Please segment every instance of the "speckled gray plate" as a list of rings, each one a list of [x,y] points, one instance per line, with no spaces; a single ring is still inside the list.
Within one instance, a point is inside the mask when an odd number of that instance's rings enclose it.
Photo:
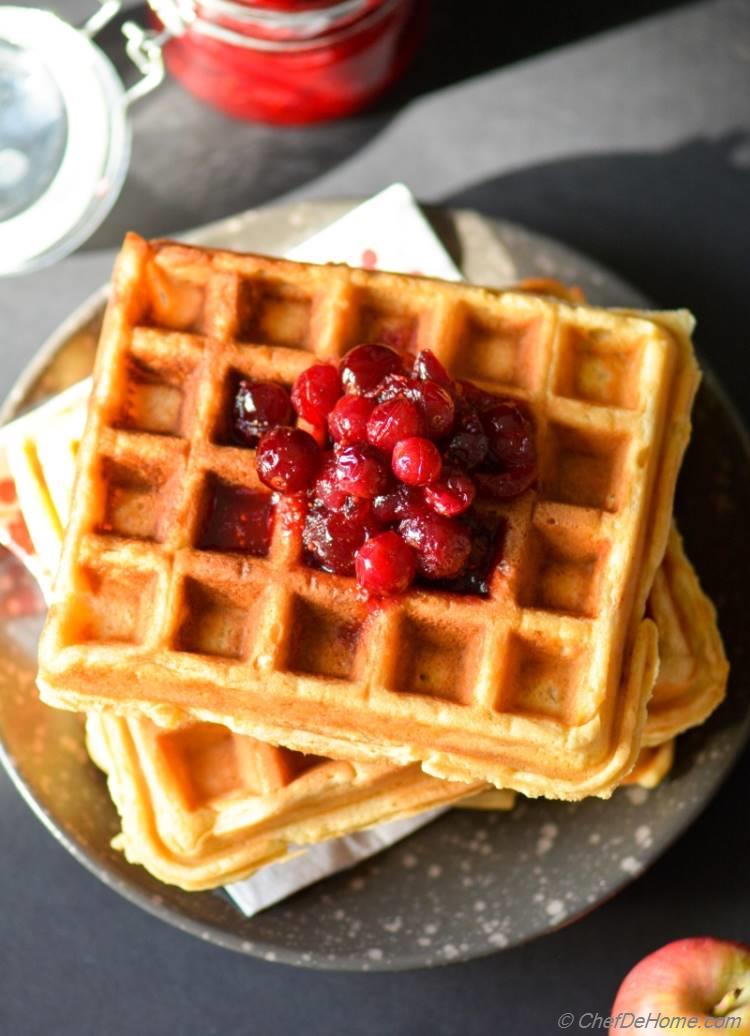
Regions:
[[[106,883],[143,908],[189,932],[233,949],[273,960],[316,967],[368,970],[424,966],[483,955],[545,933],[592,909],[644,869],[680,834],[714,793],[747,738],[750,685],[743,616],[750,547],[744,526],[750,507],[750,462],[745,434],[713,380],[708,377],[699,396],[693,441],[682,474],[677,511],[689,552],[717,604],[733,668],[729,700],[704,727],[681,738],[672,777],[651,793],[636,787],[616,792],[611,801],[589,800],[576,805],[530,800],[508,814],[480,814],[454,811],[372,861],[314,887],[247,921],[222,893],[189,894],[157,883],[142,869],[128,865],[108,844],[118,825],[102,778],[86,757],[79,718],[42,707],[34,694],[35,653],[40,620],[29,616],[4,620],[0,626],[0,733],[7,768],[31,807],[69,851]],[[439,233],[471,281],[501,284],[526,275],[556,276],[581,284],[593,302],[638,306],[644,300],[607,271],[556,244],[512,226],[486,222],[473,213],[433,213]],[[45,347],[21,379],[2,412],[5,419],[89,372],[103,300],[102,292],[78,310]],[[193,240],[279,254],[346,211],[351,203],[312,203],[254,212],[202,229]],[[0,582],[0,594],[15,591],[24,579],[19,569],[6,569]]]

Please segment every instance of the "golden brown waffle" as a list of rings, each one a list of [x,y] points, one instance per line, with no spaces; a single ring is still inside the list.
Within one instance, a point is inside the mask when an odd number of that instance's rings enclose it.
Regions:
[[[429,773],[466,780],[480,778],[529,793],[572,798],[609,793],[635,762],[656,663],[655,627],[641,616],[666,541],[676,474],[689,432],[689,411],[698,376],[688,336],[693,323],[686,314],[617,313],[526,295],[337,267],[319,267],[144,241],[130,234],[117,263],[97,363],[95,390],[82,446],[76,495],[53,604],[40,649],[40,687],[49,704],[78,709],[109,707],[178,725],[191,715],[303,751],[362,759],[419,760]],[[290,381],[315,357],[337,358],[358,341],[375,339],[432,348],[453,374],[526,401],[536,418],[541,463],[539,490],[496,510],[506,523],[504,561],[493,578],[489,599],[452,598],[421,588],[373,614],[354,595],[352,582],[304,566],[299,532],[280,504],[268,553],[262,559],[202,549],[204,507],[215,493],[254,492],[259,508],[271,503],[255,476],[251,453],[227,445],[226,417],[233,378],[239,374]]]
[[[160,731],[149,720],[102,715],[90,717],[87,726],[89,753],[108,775],[112,795],[124,822],[118,843],[132,862],[140,862],[159,878],[191,889],[209,887],[249,874],[262,861],[285,855],[284,845],[308,843],[323,831],[343,832],[384,808],[388,782],[382,769],[362,779],[366,766],[353,767],[347,777],[340,764],[332,765],[274,748],[210,724],[192,724],[173,732]],[[5,431],[6,455],[17,486],[19,503],[38,553],[44,586],[57,565],[75,469],[75,458],[90,386],[83,382]],[[672,719],[683,724],[700,706],[708,679],[711,653],[697,650],[706,639],[717,645],[718,657],[724,659],[713,614],[692,593],[686,599],[695,613],[711,619],[710,630],[700,629],[694,650],[692,637],[678,641],[670,620],[674,612],[659,609],[663,669],[676,671],[668,652],[679,643],[682,662],[686,651],[695,651],[694,665],[678,667],[690,679],[681,696],[683,707]],[[673,742],[658,749],[644,747],[626,782],[654,788],[672,765]],[[693,586],[699,586],[674,530],[657,581],[675,596],[688,572]],[[418,768],[411,766],[399,791],[399,809],[425,802],[437,792]],[[459,800],[460,808],[506,811],[514,806],[515,792],[495,788]],[[328,791],[306,820],[291,821],[301,803],[311,806],[321,778],[298,780],[316,766],[331,779],[333,812],[327,815]],[[348,810],[342,804],[346,779],[365,797]],[[648,716],[661,697],[661,682],[657,681]],[[269,824],[277,831],[273,839],[268,836]],[[725,676],[726,663],[715,671]]]
[[[383,806],[384,775],[381,771],[362,778],[367,766],[354,767],[350,776],[360,787],[368,781],[372,796],[345,815],[340,805],[329,820],[323,811],[291,832],[283,828],[289,816],[289,793],[280,793],[295,778],[313,767],[308,758],[231,733],[226,727],[198,723],[168,734],[146,720],[100,714],[87,718],[87,745],[96,764],[108,774],[113,798],[124,822],[119,842],[131,862],[139,862],[162,880],[197,889],[244,875],[280,844],[263,843],[257,833],[258,822],[274,821],[290,843],[314,842],[316,833],[339,827],[339,834]],[[90,384],[83,383],[28,417],[6,436],[8,462],[16,484],[19,503],[37,552],[45,587],[57,566],[67,514]],[[663,751],[644,747],[633,770],[624,782],[654,787],[671,767],[673,748],[671,741]],[[401,792],[400,808],[411,805],[430,799],[437,805],[444,803],[428,778],[412,765]],[[493,788],[459,800],[460,808],[499,811],[513,809],[516,792]],[[668,587],[689,563],[673,530],[662,567]],[[705,653],[684,670],[701,693],[707,682]],[[668,650],[677,642],[669,622],[659,630],[660,643]],[[690,693],[683,693],[684,705],[677,718],[683,722],[692,709]],[[308,778],[303,791],[297,785],[294,798],[305,797],[317,784]],[[656,683],[648,715],[660,697],[660,681]],[[447,783],[443,789],[453,801],[456,789]],[[343,774],[338,766],[338,792],[341,799]],[[670,657],[661,657],[661,666],[672,669]],[[714,622],[711,639],[722,645]],[[322,768],[326,760],[311,761]]]
[[[648,603],[648,612],[659,628],[659,675],[649,707],[648,718],[643,737],[643,744],[647,746],[659,745],[692,726],[701,725],[725,697],[729,667],[716,621],[716,609],[702,589],[695,571],[686,556],[679,533],[673,526],[663,562],[655,577]]]
[[[630,786],[635,785],[648,789],[656,788],[667,776],[674,762],[675,742],[671,739],[657,746],[642,748],[635,765],[628,775],[621,781],[621,786]],[[455,803],[461,809],[488,811],[509,810],[515,806],[515,800],[509,800],[515,793],[495,788],[490,788]]]
[[[658,745],[705,721],[724,698],[729,668],[711,601],[702,590],[698,577],[685,553],[681,538],[673,523],[663,561],[656,575],[646,610],[658,626],[659,672],[648,708],[642,743],[647,746]],[[5,432],[7,459],[17,487],[19,502],[42,568],[42,581],[49,586],[59,561],[63,530],[67,521],[71,489],[75,475],[76,455],[84,425],[90,385],[87,380],[51,401]]]
[[[658,786],[671,770],[673,765],[675,752],[675,742],[673,738],[655,746],[642,748],[637,761],[636,765],[623,782],[624,785],[637,785],[649,789]]]
[[[196,723],[168,732],[145,719],[131,719],[103,714],[88,714],[87,737],[90,755],[107,774],[110,793],[122,819],[122,831],[116,842],[131,863],[141,864],[160,880],[190,890],[210,888],[244,878],[266,864],[289,856],[301,847],[444,804],[466,794],[465,785],[441,781],[424,774],[417,764],[400,768],[384,763],[350,763],[312,757],[263,744],[219,725]]]
[[[346,763],[302,754],[260,742],[215,724],[192,723],[167,732],[146,719],[91,714],[87,718],[87,747],[96,764],[107,773],[110,792],[123,822],[117,842],[130,862],[143,864],[158,879],[191,890],[209,888],[246,877],[264,864],[284,857],[302,846],[454,802],[472,792],[465,783],[443,781],[423,773],[419,766],[397,767],[387,763]],[[78,439],[82,428],[86,391],[70,392],[6,431],[7,459],[16,484],[19,504],[37,552],[42,589],[49,592],[49,574],[55,572],[68,513]],[[506,793],[506,808],[512,807],[512,793]]]

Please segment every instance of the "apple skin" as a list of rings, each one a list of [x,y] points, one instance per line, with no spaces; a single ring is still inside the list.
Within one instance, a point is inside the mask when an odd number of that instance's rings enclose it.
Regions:
[[[750,946],[708,937],[681,939],[668,944],[641,960],[626,976],[617,993],[611,1012],[614,1019],[621,1013],[628,1016],[612,1027],[613,1032],[653,1032],[730,1033],[734,1036],[750,1035]],[[656,1023],[635,1025],[632,1019],[659,1016],[695,1018],[694,1027],[676,1023],[672,1027]],[[733,1020],[721,1026],[719,1019],[730,1015]],[[733,1022],[738,1016],[742,1023]]]

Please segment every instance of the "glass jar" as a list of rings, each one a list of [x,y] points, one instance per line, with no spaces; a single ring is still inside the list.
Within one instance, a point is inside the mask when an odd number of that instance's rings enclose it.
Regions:
[[[200,99],[232,116],[280,124],[303,124],[347,115],[371,103],[404,72],[423,37],[427,0],[290,0],[175,0],[151,0],[156,18],[174,34],[163,51],[168,70],[183,86]],[[179,32],[174,32],[175,10],[179,20]]]

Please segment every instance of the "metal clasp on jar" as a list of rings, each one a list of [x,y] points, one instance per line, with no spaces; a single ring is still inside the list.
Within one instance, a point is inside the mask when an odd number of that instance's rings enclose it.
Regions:
[[[192,6],[183,10],[184,5],[167,0],[156,0],[152,6],[165,27],[160,31],[147,29],[133,21],[126,21],[122,27],[126,53],[141,74],[141,78],[124,91],[124,101],[125,107],[156,89],[163,81],[165,73],[162,49],[169,40],[185,31],[191,20]],[[86,22],[80,31],[92,40],[122,9],[122,0],[100,0],[100,6]]]

